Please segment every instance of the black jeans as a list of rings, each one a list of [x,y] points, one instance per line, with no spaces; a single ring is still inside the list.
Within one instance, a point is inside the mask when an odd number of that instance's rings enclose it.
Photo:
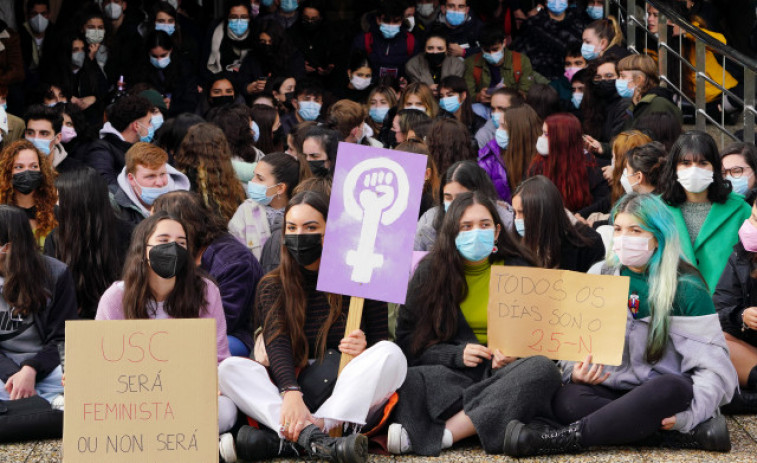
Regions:
[[[562,423],[567,424],[583,420],[582,444],[586,446],[627,444],[641,440],[653,434],[660,429],[662,420],[688,409],[693,398],[693,387],[690,379],[680,375],[666,374],[651,379],[629,391],[620,391],[600,385],[566,384],[556,394],[553,400],[554,413]]]

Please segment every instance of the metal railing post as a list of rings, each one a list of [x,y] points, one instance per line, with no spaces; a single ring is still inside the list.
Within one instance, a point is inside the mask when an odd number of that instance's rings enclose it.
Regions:
[[[743,141],[753,143],[755,139],[754,137],[755,131],[755,85],[756,83],[755,74],[751,69],[744,67],[744,128]]]
[[[637,51],[636,46],[636,26],[634,22],[635,16],[635,12],[636,0],[627,0],[626,5],[626,36],[627,44],[628,48],[632,50]]]
[[[657,41],[658,47],[657,51],[661,77],[669,78],[668,73],[668,51],[666,47],[668,44],[668,34],[667,19],[661,12],[658,17],[658,39]]]
[[[705,116],[706,112],[705,73],[706,51],[704,42],[697,40],[695,41],[696,71],[696,97],[695,101],[696,105],[696,128],[699,130],[706,131],[706,120]]]

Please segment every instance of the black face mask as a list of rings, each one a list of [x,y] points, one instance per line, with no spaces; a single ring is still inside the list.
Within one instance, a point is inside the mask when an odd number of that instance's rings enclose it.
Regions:
[[[303,19],[302,23],[302,27],[304,31],[309,32],[313,32],[318,30],[321,24],[321,20],[315,21],[304,21]]]
[[[179,245],[175,242],[153,245],[149,252],[149,262],[150,266],[156,274],[162,278],[167,279],[173,278],[182,270],[188,259],[188,251],[183,247]]]
[[[258,47],[260,53],[268,58],[273,58],[274,54],[273,46],[269,44],[260,44]]]
[[[322,234],[287,234],[285,237],[285,244],[290,254],[299,265],[304,267],[313,263],[321,257],[322,251]]]
[[[321,160],[315,161],[307,161],[314,176],[324,178],[330,175],[329,169],[325,167],[325,162],[327,161]]]
[[[232,104],[236,98],[232,95],[224,95],[222,96],[210,97],[210,105],[213,107],[217,107],[222,106],[228,104]]]
[[[596,94],[599,98],[604,99],[608,99],[617,93],[615,83],[615,79],[611,80],[604,80],[594,84],[596,89]]]
[[[444,53],[425,53],[425,55],[427,59],[432,67],[437,67],[441,66],[443,61],[444,61],[446,54]]]
[[[28,208],[21,208],[25,213],[27,217],[29,220],[33,220],[36,218],[36,214],[37,210],[36,205],[32,207],[27,209]]]
[[[12,175],[12,183],[14,190],[22,194],[28,194],[36,190],[41,185],[43,178],[41,171],[31,170],[27,170],[23,172]]]

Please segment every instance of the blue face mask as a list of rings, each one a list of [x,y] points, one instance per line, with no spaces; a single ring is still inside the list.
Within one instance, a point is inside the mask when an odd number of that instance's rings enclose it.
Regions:
[[[492,253],[495,244],[494,233],[494,229],[474,229],[467,231],[461,231],[455,239],[455,243],[458,250],[464,259],[471,262],[477,262],[482,260]]]
[[[50,146],[51,140],[47,140],[39,138],[27,138],[27,141],[31,142],[43,155],[48,156],[51,151]]]
[[[492,122],[496,128],[499,128],[499,124],[500,114],[499,112],[492,112],[490,116]]]
[[[154,137],[155,130],[154,126],[151,125],[147,127],[148,132],[146,135],[142,136],[140,134],[140,141],[143,142],[147,143],[151,143]]]
[[[158,197],[166,193],[170,192],[170,185],[167,184],[163,187],[159,188],[155,188],[147,187],[140,186],[141,192],[140,197],[143,203],[149,206],[151,206]]]
[[[466,13],[457,11],[447,10],[445,17],[448,24],[452,26],[459,26],[465,21],[466,17]]]
[[[380,25],[380,30],[383,36],[387,39],[391,39],[398,35],[400,31],[401,25],[393,25],[382,23]]]
[[[559,15],[563,13],[567,9],[568,5],[568,0],[548,0],[547,5],[547,9],[554,14]]]
[[[450,113],[454,113],[460,108],[461,104],[457,96],[448,96],[450,97],[440,98],[440,107],[446,111]]]
[[[581,47],[581,53],[583,57],[587,60],[591,60],[596,59],[599,55],[599,53],[595,51],[595,46],[591,45],[592,44],[583,43]]]
[[[321,104],[311,101],[300,101],[299,104],[298,114],[306,121],[313,121],[317,119],[320,113],[321,108]]]
[[[298,6],[298,1],[296,0],[281,0],[280,7],[284,12],[289,13],[293,12],[293,11],[297,10]]]
[[[586,8],[587,13],[592,19],[597,20],[602,18],[603,16],[604,11],[602,6],[587,6],[587,10]]]
[[[632,97],[634,93],[634,89],[628,87],[628,81],[621,79],[616,79],[615,83],[616,89],[619,95],[624,98],[628,98]]]
[[[260,130],[258,124],[254,121],[252,121],[251,125],[251,129],[253,133],[253,138],[256,143],[258,142],[260,135]]]
[[[160,113],[152,115],[151,119],[151,123],[155,131],[156,131],[163,125],[164,121],[164,119],[162,113]]]
[[[578,109],[583,99],[583,93],[576,92],[572,94],[571,101],[575,108]]]
[[[228,22],[228,27],[232,34],[238,37],[243,36],[247,32],[249,25],[249,20],[245,19],[233,19]]]
[[[274,2],[274,0],[261,0],[261,4],[265,7],[270,7]]]
[[[509,143],[509,134],[507,130],[501,128],[497,128],[495,137],[497,145],[502,149],[506,149]]]
[[[729,175],[725,179],[730,181],[732,185],[734,193],[736,193],[740,195],[745,196],[749,189],[748,182],[749,176],[742,174],[742,176],[738,178],[734,178],[733,176]]]
[[[503,58],[504,56],[504,49],[494,53],[488,53],[484,52],[483,57],[489,64],[494,65],[498,64]]]
[[[374,107],[369,109],[369,114],[372,120],[377,123],[383,123],[384,120],[390,108],[386,107],[384,108]]]
[[[160,69],[164,69],[170,64],[171,60],[171,58],[169,54],[168,56],[161,58],[157,58],[153,56],[149,57],[150,62],[155,68]]]
[[[521,237],[523,237],[525,233],[525,226],[524,219],[516,219],[518,218],[514,219],[514,223],[516,231]]]
[[[156,23],[155,26],[155,30],[157,31],[161,31],[165,32],[170,36],[174,34],[176,28],[175,24],[160,23]]]
[[[251,199],[261,205],[266,206],[270,204],[274,196],[267,196],[268,189],[277,186],[278,184],[268,187],[262,184],[256,183],[249,181],[247,185],[247,197]]]
[[[447,212],[452,202],[450,201],[444,201],[443,204],[445,212]]]

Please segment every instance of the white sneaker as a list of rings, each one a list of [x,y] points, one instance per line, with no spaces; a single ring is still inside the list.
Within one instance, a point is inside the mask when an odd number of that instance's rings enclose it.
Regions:
[[[408,433],[400,423],[393,423],[388,427],[387,446],[387,450],[392,454],[398,455],[405,454],[412,452],[412,448]]]
[[[233,463],[237,462],[237,456],[235,448],[234,436],[230,433],[225,433],[220,436],[219,441],[219,449],[220,455],[224,462],[229,463]]]
[[[55,396],[51,402],[51,406],[53,410],[58,410],[63,411],[64,409],[64,395],[62,394],[57,394],[59,395]]]

